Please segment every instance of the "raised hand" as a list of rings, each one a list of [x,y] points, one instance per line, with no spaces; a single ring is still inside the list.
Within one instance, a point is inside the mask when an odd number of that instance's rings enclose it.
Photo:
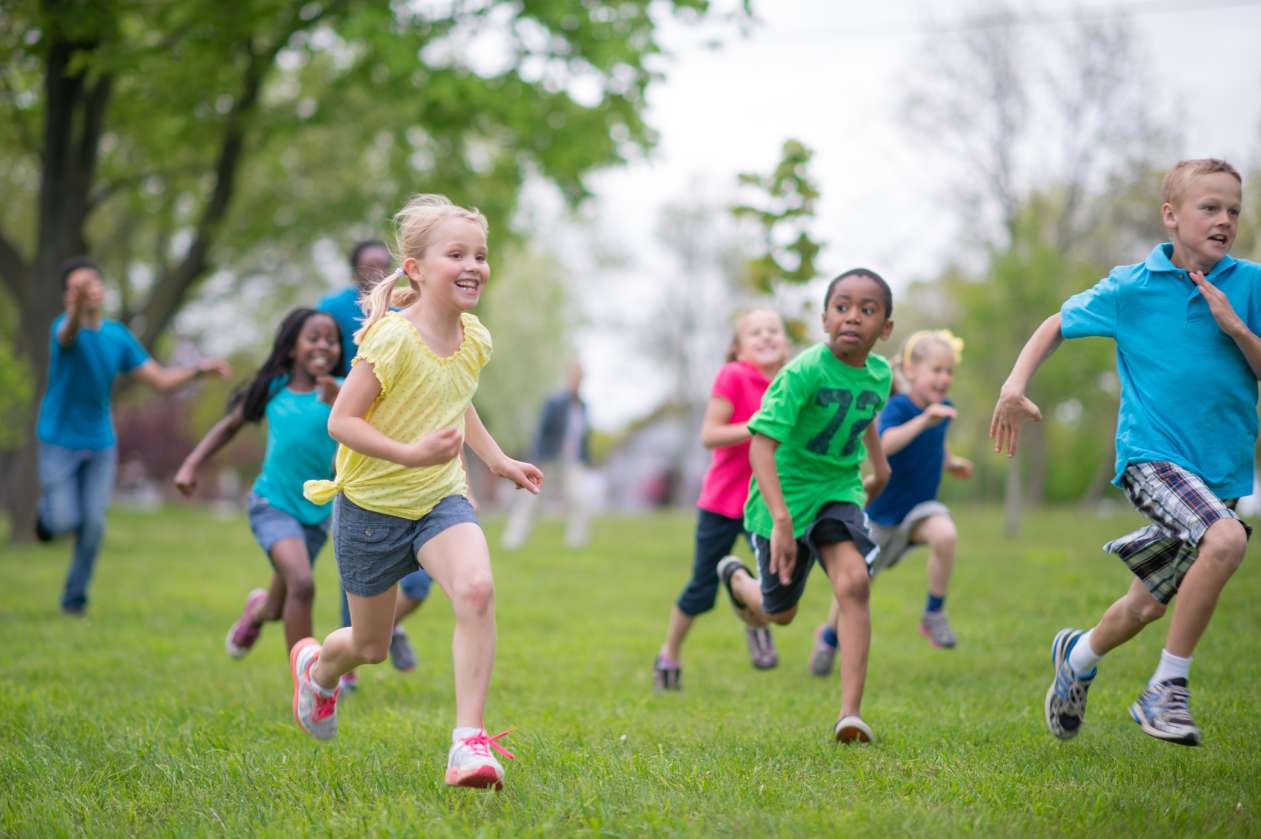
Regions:
[[[965,480],[971,478],[973,473],[973,465],[971,461],[965,458],[958,456],[952,455],[946,460],[945,469],[952,477]]]
[[[934,403],[924,409],[923,414],[927,427],[932,427],[937,425],[946,420],[952,420],[957,416],[957,412],[954,407],[941,403]]]
[[[228,379],[231,375],[231,366],[227,361],[220,359],[204,359],[197,364],[195,368],[198,376],[209,375],[215,375],[222,379]]]
[[[192,497],[196,487],[196,474],[194,469],[183,464],[177,472],[174,478],[174,483],[180,493],[186,497]]]
[[[319,399],[325,403],[331,405],[335,400],[341,388],[341,384],[331,375],[325,374],[317,377],[316,382],[316,386],[319,392]]]
[[[1042,414],[1038,406],[1020,392],[1004,390],[1000,391],[1000,396],[994,410],[990,428],[990,435],[995,441],[995,451],[1002,453],[1005,449],[1009,457],[1015,454],[1019,439],[1021,427],[1026,420],[1042,421]]]

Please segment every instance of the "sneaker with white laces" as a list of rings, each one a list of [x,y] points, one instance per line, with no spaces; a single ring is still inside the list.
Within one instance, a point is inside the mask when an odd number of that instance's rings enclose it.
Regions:
[[[1150,686],[1144,690],[1130,707],[1130,714],[1146,734],[1159,739],[1183,745],[1198,746],[1202,739],[1201,731],[1192,718],[1189,711],[1189,694],[1186,678],[1174,678]]]
[[[746,639],[753,667],[760,670],[772,669],[776,667],[779,661],[771,633],[768,627],[760,627],[746,626]]]
[[[1055,675],[1046,695],[1044,709],[1045,721],[1052,734],[1061,739],[1071,739],[1077,735],[1084,720],[1087,702],[1087,693],[1097,673],[1097,667],[1085,675],[1075,674],[1069,663],[1069,653],[1083,634],[1082,630],[1066,628],[1059,631],[1053,640],[1051,657]]]
[[[929,639],[930,643],[937,648],[949,649],[955,647],[957,640],[951,628],[945,612],[940,610],[932,612],[925,612],[922,617],[919,626],[920,633]]]
[[[823,636],[827,626],[820,626],[815,632],[815,641],[809,664],[809,670],[814,676],[825,677],[830,676],[833,671],[836,656],[839,648],[828,643]]]
[[[267,598],[267,592],[259,587],[250,592],[241,615],[229,630],[225,639],[226,653],[233,658],[242,658],[253,648],[261,633],[262,623],[254,618],[257,607]]]
[[[669,691],[681,691],[681,665],[677,662],[671,660],[660,653],[654,660],[653,673],[654,691],[658,693]]]
[[[329,694],[322,693],[314,683],[310,672],[318,660],[321,648],[314,638],[307,637],[297,642],[291,651],[291,674],[294,682],[293,709],[295,720],[303,731],[320,740],[332,739],[337,733],[336,705],[340,688]]]
[[[449,752],[448,765],[445,775],[445,782],[448,786],[503,789],[504,768],[491,753],[492,748],[508,759],[515,759],[514,755],[499,745],[496,741],[510,733],[511,728],[495,735],[488,735],[484,728],[464,737],[453,734],[453,744]]]
[[[416,654],[404,629],[400,626],[396,626],[392,632],[389,647],[389,656],[392,664],[395,669],[402,672],[409,672],[415,669],[418,663]]]
[[[849,715],[839,718],[834,726],[833,733],[836,741],[842,743],[870,743],[874,738],[872,731],[868,725],[857,715]]]

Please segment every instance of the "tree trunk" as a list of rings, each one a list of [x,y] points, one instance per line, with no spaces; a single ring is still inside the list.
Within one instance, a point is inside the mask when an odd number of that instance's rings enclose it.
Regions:
[[[1019,535],[1022,511],[1022,490],[1021,473],[1022,449],[1018,449],[1016,453],[1009,461],[1005,483],[1004,504],[1004,534],[1011,539]]]
[[[1021,445],[1026,454],[1027,466],[1023,498],[1025,503],[1035,508],[1041,506],[1045,499],[1045,487],[1047,467],[1047,444],[1044,423],[1027,423],[1024,428],[1024,435],[1021,441]]]

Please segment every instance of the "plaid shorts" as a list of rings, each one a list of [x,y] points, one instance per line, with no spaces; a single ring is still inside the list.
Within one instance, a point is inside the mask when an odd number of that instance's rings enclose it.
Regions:
[[[1211,492],[1200,478],[1181,467],[1165,460],[1128,465],[1121,476],[1121,487],[1138,510],[1154,522],[1106,544],[1104,550],[1119,556],[1159,602],[1168,605],[1198,555],[1198,544],[1211,525],[1224,518],[1240,519],[1234,510],[1236,500],[1224,501]],[[1249,537],[1252,528],[1241,521]]]

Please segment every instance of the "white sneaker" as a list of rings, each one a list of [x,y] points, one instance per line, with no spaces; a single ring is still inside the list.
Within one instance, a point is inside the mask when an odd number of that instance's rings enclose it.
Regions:
[[[336,704],[340,689],[327,696],[317,690],[311,678],[310,670],[318,659],[321,647],[313,638],[304,638],[293,647],[290,654],[291,672],[294,684],[293,711],[296,722],[304,731],[316,739],[327,740],[336,736],[337,727]]]
[[[849,715],[839,719],[834,726],[833,732],[837,742],[846,743],[858,742],[863,743],[870,743],[874,738],[872,731],[868,725],[859,717],[855,715]]]
[[[471,735],[462,737],[453,736],[453,744],[449,753],[445,782],[448,786],[502,789],[504,773],[502,766],[491,753],[491,748],[510,759],[515,759],[514,755],[501,747],[496,741],[509,733],[510,729],[490,736],[483,728]]]

